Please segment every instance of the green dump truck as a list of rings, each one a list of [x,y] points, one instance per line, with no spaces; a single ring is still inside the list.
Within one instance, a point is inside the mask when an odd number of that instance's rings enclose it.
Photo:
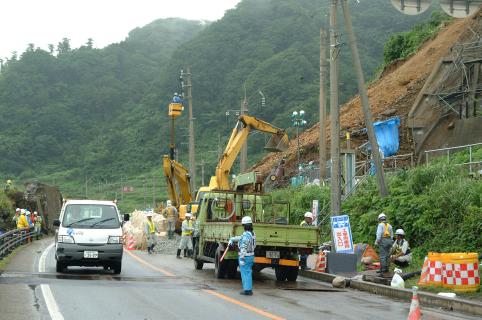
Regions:
[[[200,235],[194,249],[194,265],[196,269],[202,269],[204,263],[215,263],[215,278],[233,278],[237,275],[238,259],[237,249],[228,251],[222,262],[220,259],[227,248],[230,237],[241,235],[244,230],[241,224],[242,216],[250,216],[253,220],[253,225],[256,236],[256,246],[253,270],[259,271],[267,267],[274,268],[277,281],[296,281],[299,269],[299,256],[305,253],[310,254],[317,248],[320,240],[319,229],[315,228],[300,227],[299,225],[289,225],[290,213],[289,203],[275,203],[270,195],[244,193],[233,191],[212,191],[206,193],[199,204],[197,212],[197,222],[199,227]]]

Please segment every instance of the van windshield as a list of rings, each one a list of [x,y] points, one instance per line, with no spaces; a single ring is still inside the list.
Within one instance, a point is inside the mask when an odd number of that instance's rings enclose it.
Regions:
[[[64,227],[81,228],[111,229],[120,227],[119,217],[116,208],[113,206],[108,205],[86,204],[72,204],[66,206],[63,217],[62,224]]]

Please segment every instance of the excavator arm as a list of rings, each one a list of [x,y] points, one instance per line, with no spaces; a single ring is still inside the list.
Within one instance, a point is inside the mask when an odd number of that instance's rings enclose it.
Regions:
[[[173,206],[177,207],[188,204],[192,201],[192,196],[190,188],[190,177],[188,169],[179,163],[174,160],[171,160],[168,155],[164,155],[163,162],[163,168],[166,179],[167,186],[169,198],[172,202]]]
[[[255,130],[271,134],[271,138],[268,144],[265,148],[269,151],[281,152],[287,149],[289,145],[289,141],[288,136],[284,130],[276,127],[264,121],[248,115],[243,115],[239,117],[238,122],[232,132],[223,154],[217,165],[215,176],[212,177],[209,186],[211,190],[230,190],[229,180],[229,176],[231,168],[243,145],[246,141],[251,130]]]

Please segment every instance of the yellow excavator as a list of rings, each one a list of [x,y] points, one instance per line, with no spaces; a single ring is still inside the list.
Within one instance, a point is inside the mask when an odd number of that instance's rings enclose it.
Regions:
[[[276,127],[264,121],[248,115],[241,115],[238,119],[238,121],[232,132],[223,154],[220,159],[216,168],[215,176],[211,177],[209,186],[207,190],[231,190],[234,188],[230,184],[229,177],[232,166],[243,145],[246,141],[250,132],[253,131],[258,131],[271,134],[270,139],[265,147],[266,150],[272,152],[278,152],[286,150],[289,145],[289,141],[287,133],[282,129]]]

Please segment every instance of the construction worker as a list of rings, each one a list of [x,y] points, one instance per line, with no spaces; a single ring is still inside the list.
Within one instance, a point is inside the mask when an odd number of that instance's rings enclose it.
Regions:
[[[304,222],[303,220],[300,224],[300,226],[305,227],[309,227],[313,226],[313,216],[311,212],[306,212],[304,215]]]
[[[17,226],[19,218],[20,218],[21,214],[21,210],[20,208],[16,208],[15,214],[12,219],[12,221],[15,225],[16,226]]]
[[[152,218],[153,214],[152,211],[147,213],[146,218],[147,216],[147,220],[144,226],[144,232],[146,236],[147,242],[147,248],[148,254],[152,254],[154,248],[157,243],[157,235],[158,229],[154,222],[153,223]]]
[[[397,229],[395,233],[396,237],[396,241],[393,244],[391,251],[390,261],[399,267],[403,268],[408,267],[412,259],[412,254],[407,240],[405,240],[405,233],[403,229]]]
[[[380,247],[380,269],[376,272],[382,274],[389,271],[390,252],[393,242],[393,230],[391,225],[387,222],[387,218],[384,213],[380,213],[378,217],[379,224],[378,225],[376,235],[376,239],[375,244]]]
[[[173,103],[182,103],[182,98],[178,95],[177,91],[175,94],[174,92],[174,96],[172,100]]]
[[[167,225],[168,223],[167,229],[168,235],[168,239],[173,239],[175,230],[176,218],[178,214],[177,210],[172,204],[171,200],[167,200],[166,204],[166,208],[162,211],[163,216],[167,219]]]
[[[230,238],[229,245],[231,248],[236,241],[238,244],[238,261],[240,269],[242,281],[243,291],[240,292],[240,294],[249,296],[253,294],[252,289],[252,269],[254,262],[254,253],[256,246],[256,238],[255,234],[253,230],[252,220],[250,216],[246,216],[242,218],[242,224],[244,228],[244,233],[240,236]]]
[[[7,180],[5,185],[4,186],[4,191],[6,192],[10,190],[11,188],[12,190],[13,184],[12,180],[8,179],[10,180]]]
[[[200,234],[200,222],[197,216],[196,216],[194,220],[194,226],[192,242],[193,246],[193,252],[195,252],[197,243],[199,242]]]
[[[305,227],[312,227],[313,225],[313,216],[311,212],[306,212],[304,215],[304,219],[300,224],[300,226]],[[306,253],[302,253],[300,256],[300,265],[302,270],[308,270],[307,264],[308,254]]]
[[[21,214],[18,220],[17,225],[17,229],[21,229],[22,238],[24,239],[22,242],[28,241],[28,238],[26,238],[26,235],[29,231],[29,225],[26,216],[26,211],[23,209],[21,209]]]
[[[36,211],[34,211],[34,226],[35,230],[36,240],[39,240],[40,235],[41,237],[42,221],[42,216],[37,214],[39,213]]]
[[[184,257],[191,257],[192,255],[192,236],[194,229],[193,224],[191,219],[192,215],[189,211],[185,216],[185,220],[182,223],[181,238],[179,248],[178,248],[176,257],[181,260],[181,250],[184,250]]]

